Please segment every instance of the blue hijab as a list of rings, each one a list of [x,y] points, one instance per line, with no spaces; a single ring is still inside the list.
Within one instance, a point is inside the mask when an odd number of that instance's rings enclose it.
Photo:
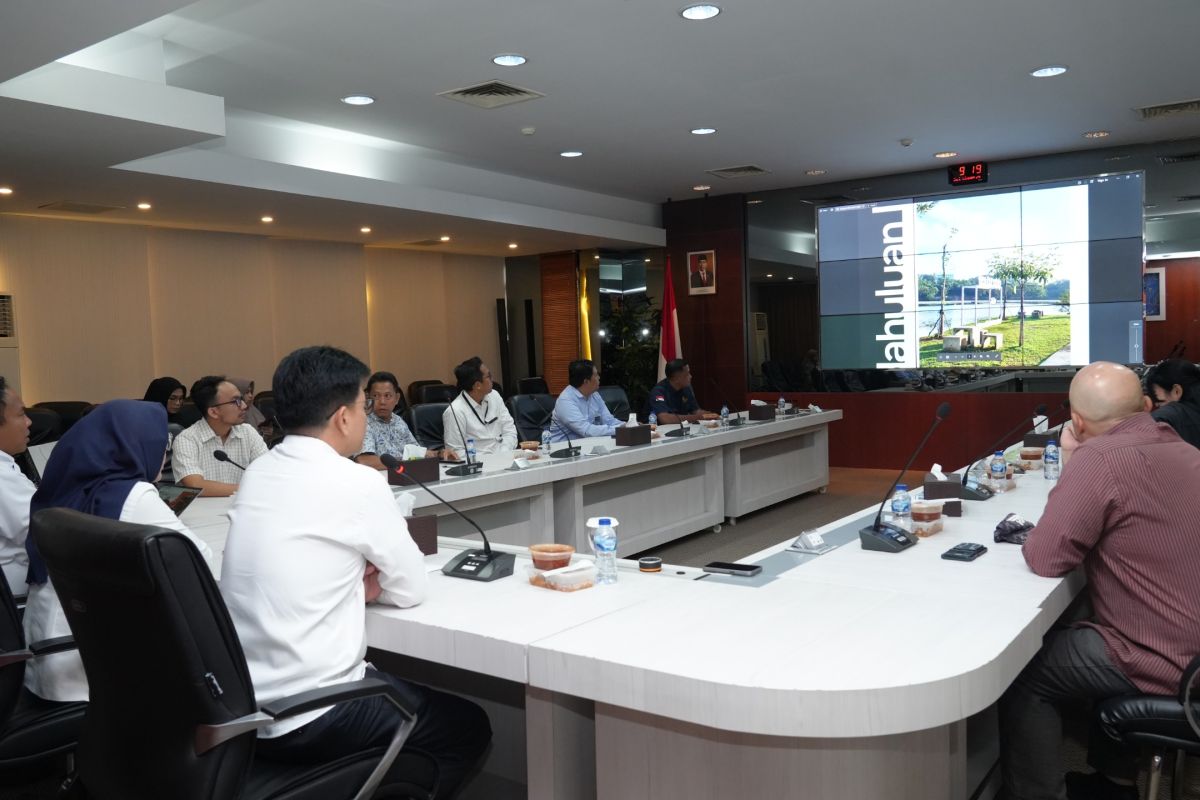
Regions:
[[[97,407],[81,419],[65,434],[52,451],[41,482],[31,501],[30,516],[43,508],[64,507],[107,518],[118,519],[130,492],[136,482],[153,482],[161,470],[168,439],[166,408],[156,403],[133,400],[113,400]],[[46,567],[30,535],[25,544],[29,557],[28,584],[42,584],[48,581]]]

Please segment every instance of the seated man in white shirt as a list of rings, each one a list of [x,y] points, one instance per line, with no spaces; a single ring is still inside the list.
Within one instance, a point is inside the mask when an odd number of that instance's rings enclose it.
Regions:
[[[261,435],[246,422],[247,404],[237,386],[222,376],[206,376],[195,382],[191,390],[191,397],[202,418],[176,436],[172,445],[172,470],[177,483],[192,488],[202,488],[206,497],[222,497],[232,495],[237,489],[244,470],[251,462],[267,452],[267,447]],[[219,461],[214,454],[222,450],[228,458]]]
[[[27,451],[31,421],[26,414],[22,399],[8,387],[4,378],[0,376],[0,565],[14,597],[26,595],[26,576],[28,564],[25,542],[28,532],[30,513],[30,501],[37,487],[21,471],[13,457]]]
[[[518,437],[515,423],[499,393],[494,390],[491,369],[478,357],[473,357],[455,367],[455,379],[460,392],[443,413],[443,437],[446,448],[452,450],[461,458],[465,457],[466,449],[465,438],[474,438],[476,454],[509,453],[518,448]],[[536,452],[540,442],[521,442],[520,449]]]
[[[476,766],[492,738],[487,714],[471,702],[378,672],[366,664],[365,603],[375,600],[401,607],[415,606],[425,598],[428,580],[423,556],[413,542],[384,475],[349,459],[362,445],[370,403],[363,390],[369,369],[354,356],[332,347],[308,347],[293,352],[281,361],[272,381],[277,418],[288,434],[280,444],[248,467],[229,513],[231,522],[222,565],[221,589],[244,650],[259,704],[309,690],[374,676],[395,685],[417,711],[418,721],[405,746],[427,752],[439,765],[438,798],[449,797]],[[376,696],[315,711],[262,730],[256,752],[264,758],[300,764],[328,760],[389,743],[401,715],[388,700]],[[384,777],[383,788],[403,776]]]

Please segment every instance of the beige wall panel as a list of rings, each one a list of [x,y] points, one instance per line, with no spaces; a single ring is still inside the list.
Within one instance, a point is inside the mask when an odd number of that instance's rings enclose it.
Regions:
[[[499,258],[447,254],[443,259],[443,270],[446,282],[445,303],[446,336],[449,364],[453,365],[478,354],[491,369],[497,380],[508,381],[508,376],[502,376],[497,331],[496,299],[505,297],[504,274],[504,259]]]
[[[423,379],[451,380],[452,374],[446,343],[446,331],[449,321],[444,315],[445,287],[441,254],[367,248],[368,313],[373,369],[394,372],[405,388],[411,381]]]
[[[47,400],[80,400],[101,401],[118,397],[140,397],[154,370],[146,270],[146,230],[139,227],[0,216],[0,274],[4,290],[14,293],[20,350],[21,392],[27,404]]]
[[[271,241],[268,246],[274,307],[275,334],[274,343],[276,361],[296,348],[320,344],[328,344],[344,349],[365,361],[370,361],[366,296],[366,272],[363,248],[354,244],[284,241]],[[270,385],[270,374],[258,377],[259,385],[265,387]]]

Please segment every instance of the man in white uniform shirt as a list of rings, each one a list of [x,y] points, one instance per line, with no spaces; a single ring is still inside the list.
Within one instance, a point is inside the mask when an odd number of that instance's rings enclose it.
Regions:
[[[28,559],[24,544],[28,533],[30,513],[30,502],[37,487],[21,471],[13,457],[27,450],[31,423],[21,398],[8,387],[4,378],[0,376],[0,564],[14,596],[26,595],[26,578]]]
[[[272,378],[277,418],[289,435],[280,444],[248,467],[229,513],[231,523],[222,564],[221,588],[245,653],[259,704],[305,691],[374,676],[394,684],[416,710],[419,720],[406,745],[431,755],[439,767],[438,797],[449,797],[478,763],[492,738],[487,714],[471,702],[376,671],[363,660],[366,650],[364,603],[374,600],[405,608],[425,599],[428,580],[423,556],[413,542],[383,474],[349,459],[361,448],[370,402],[363,391],[369,368],[350,354],[328,346],[299,349],[283,359]],[[400,717],[391,702],[378,696],[315,711],[261,731],[256,753],[265,758],[296,763],[327,760],[389,743]],[[404,776],[385,776],[384,786]]]
[[[172,445],[172,470],[178,484],[193,488],[202,488],[206,497],[222,497],[231,495],[237,490],[244,468],[268,451],[262,437],[253,426],[246,424],[247,404],[240,389],[222,376],[206,376],[195,382],[191,390],[191,397],[202,418],[176,436]],[[217,450],[226,452],[227,460],[222,462],[214,456]]]
[[[464,437],[474,439],[476,454],[509,453],[518,448],[518,437],[515,423],[499,393],[494,390],[491,370],[478,356],[463,362],[455,368],[455,379],[460,392],[443,413],[443,437],[446,447],[453,450],[460,458],[465,457],[466,447]],[[536,450],[540,442],[522,443],[523,449]]]

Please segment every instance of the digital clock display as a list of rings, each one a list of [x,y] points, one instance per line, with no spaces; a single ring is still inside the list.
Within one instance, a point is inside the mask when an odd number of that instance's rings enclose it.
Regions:
[[[988,179],[988,163],[979,161],[948,167],[949,181],[950,185],[955,186],[967,184],[986,183]]]

